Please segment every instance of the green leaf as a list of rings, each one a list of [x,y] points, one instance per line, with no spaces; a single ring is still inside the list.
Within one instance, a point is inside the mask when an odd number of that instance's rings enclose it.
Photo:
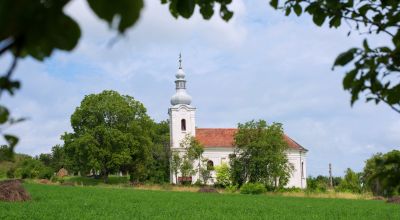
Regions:
[[[287,7],[285,11],[285,16],[286,16],[290,15],[291,11],[291,8],[289,7]]]
[[[329,23],[330,28],[331,27],[335,27],[336,28],[340,26],[341,22],[341,17],[339,16],[335,16],[333,17],[332,17]],[[349,34],[348,35],[349,37]]]
[[[336,59],[333,66],[343,66],[345,65],[354,59],[354,57],[355,53],[358,51],[358,48],[352,48],[347,51],[339,55]]]
[[[300,4],[295,4],[293,7],[294,11],[297,16],[300,16],[302,12],[302,6],[301,8]]]
[[[13,148],[18,142],[18,138],[15,136],[7,134],[5,134],[4,137],[8,143],[11,148]]]
[[[279,1],[277,0],[271,0],[270,3],[271,6],[275,9],[277,9]]]
[[[194,11],[195,5],[195,0],[177,0],[177,2],[176,7],[178,12],[182,17],[186,18],[190,18],[192,15]]]
[[[116,25],[116,26],[112,28],[118,28],[119,33],[124,33],[128,27],[132,27],[136,23],[140,16],[141,11],[144,5],[142,0],[116,0],[112,1],[106,0],[88,0],[89,5],[98,17],[108,22],[109,26]]]
[[[3,123],[7,122],[7,121],[9,117],[9,112],[7,108],[3,106],[0,106],[0,124],[5,124]]]
[[[213,5],[211,4],[205,4],[200,6],[200,13],[202,14],[203,18],[207,20],[211,18],[213,16],[214,12]]]
[[[326,14],[324,12],[320,11],[318,12],[316,12],[313,17],[313,22],[318,26],[322,26],[322,25],[324,22],[326,18]]]
[[[343,78],[343,87],[346,91],[347,90],[351,88],[358,71],[356,70],[358,69],[355,69],[351,71],[345,74],[347,75]]]
[[[392,105],[396,104],[400,104],[400,84],[397,85],[392,88],[388,90],[387,91],[387,100],[388,104]]]

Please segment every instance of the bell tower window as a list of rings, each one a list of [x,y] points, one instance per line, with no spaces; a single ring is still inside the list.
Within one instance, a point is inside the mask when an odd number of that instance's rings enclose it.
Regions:
[[[182,131],[186,131],[186,121],[187,120],[183,119],[181,121],[181,129]]]

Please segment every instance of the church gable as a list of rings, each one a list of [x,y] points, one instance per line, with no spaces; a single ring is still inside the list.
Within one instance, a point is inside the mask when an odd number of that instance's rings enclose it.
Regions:
[[[234,148],[234,136],[237,130],[236,128],[196,128],[196,138],[200,143],[204,145],[205,148],[214,148],[218,147],[227,148]],[[284,135],[284,139],[288,144],[289,148],[294,150],[307,151],[306,149],[292,139],[286,135]]]

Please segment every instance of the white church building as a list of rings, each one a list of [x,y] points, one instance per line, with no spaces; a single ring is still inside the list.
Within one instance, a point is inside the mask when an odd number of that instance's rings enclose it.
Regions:
[[[180,144],[184,138],[188,135],[194,136],[204,147],[204,152],[202,157],[208,159],[210,164],[217,166],[223,163],[229,164],[229,155],[234,153],[234,136],[237,129],[235,128],[197,128],[196,125],[196,116],[195,118],[196,108],[190,104],[192,99],[186,91],[186,83],[185,74],[181,65],[181,60],[179,60],[180,66],[177,73],[175,82],[176,86],[176,92],[171,99],[171,106],[168,111],[170,123],[170,130],[171,152],[184,152]],[[306,154],[308,150],[306,149],[286,135],[284,137],[288,144],[289,148],[286,153],[288,157],[289,162],[293,165],[294,169],[289,180],[287,187],[291,187],[306,188]],[[214,183],[216,175],[215,171],[211,171],[211,176],[210,183]],[[170,179],[171,183],[176,183],[175,175],[171,171]],[[197,174],[191,178],[193,183],[199,179],[199,174]],[[198,164],[195,160],[193,164]]]

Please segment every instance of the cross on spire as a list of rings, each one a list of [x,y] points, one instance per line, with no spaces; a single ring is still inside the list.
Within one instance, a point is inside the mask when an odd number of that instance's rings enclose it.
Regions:
[[[182,57],[180,52],[179,57],[179,68],[182,69]]]

